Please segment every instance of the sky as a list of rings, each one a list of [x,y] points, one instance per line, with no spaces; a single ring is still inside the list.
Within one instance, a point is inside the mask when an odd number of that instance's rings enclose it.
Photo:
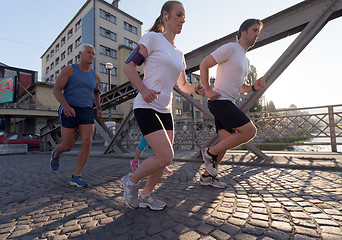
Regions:
[[[279,77],[265,93],[265,100],[274,102],[276,108],[286,108],[293,104],[299,107],[309,107],[342,104],[341,92],[342,88],[342,75],[340,71],[342,64],[342,51],[340,45],[342,37],[342,17],[329,22],[313,40]],[[26,1],[22,0],[0,0],[1,6],[0,62],[10,66],[38,71],[39,79],[41,75],[41,61],[40,57],[83,5],[87,0],[61,0],[57,1],[41,0]],[[230,1],[222,0],[183,0],[186,12],[186,21],[181,34],[176,39],[176,46],[185,54],[197,48],[236,31],[244,20],[250,18],[256,18],[263,19],[294,5],[302,1],[299,0],[261,0],[257,1],[251,0]],[[267,45],[247,53],[250,63],[255,66],[259,77],[263,76],[298,35],[297,34]],[[143,33],[150,28],[159,14],[165,0],[121,0],[119,4],[120,9],[143,22],[142,31]],[[211,76],[215,77],[215,71],[210,71]],[[113,0],[107,0],[110,4]]]

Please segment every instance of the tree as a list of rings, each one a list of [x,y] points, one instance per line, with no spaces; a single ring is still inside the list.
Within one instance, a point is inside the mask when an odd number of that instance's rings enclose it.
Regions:
[[[266,109],[264,110],[268,111],[272,111],[276,110],[276,108],[274,103],[271,99],[271,101],[268,101],[266,104]]]

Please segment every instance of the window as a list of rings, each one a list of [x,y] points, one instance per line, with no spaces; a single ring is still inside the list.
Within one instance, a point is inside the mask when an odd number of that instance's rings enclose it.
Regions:
[[[195,77],[194,80],[194,82],[198,83],[200,80],[200,78],[199,77]]]
[[[46,75],[49,71],[49,67],[46,67]]]
[[[81,59],[79,53],[76,57],[75,55],[75,62],[76,64],[79,63]]]
[[[124,45],[133,49],[138,45],[137,43],[133,41],[126,38],[124,38]]]
[[[67,53],[68,54],[72,53],[73,49],[73,44],[72,44],[68,46]]]
[[[57,79],[59,75],[59,71],[58,69],[55,73],[56,79]]]
[[[61,46],[63,46],[64,45],[66,40],[64,36],[61,40]]]
[[[117,76],[117,69],[115,66],[111,71],[111,75],[116,76]]]
[[[117,36],[116,33],[112,32],[109,30],[105,29],[101,27],[100,28],[100,35],[107,38],[112,40],[115,41],[117,40]]]
[[[51,81],[55,80],[54,79],[54,74],[52,74],[51,77]]]
[[[50,52],[51,57],[55,56],[54,55],[54,51],[53,48]]]
[[[116,17],[111,14],[110,13],[105,11],[101,9],[100,10],[100,17],[104,19],[113,23],[114,24],[116,24]]]
[[[101,82],[99,86],[100,91],[103,92],[107,92],[108,88],[108,83],[105,83]]]
[[[112,57],[112,58],[116,58],[117,57],[117,53],[116,50],[114,50],[110,48],[100,45],[100,54],[106,55]]]
[[[68,35],[68,39],[72,37],[73,33],[73,29],[71,28],[68,32],[67,37]]]
[[[66,65],[63,65],[61,68],[62,71],[63,67],[64,69]]]
[[[16,140],[20,139],[20,138],[19,134],[11,134],[10,136],[10,134],[6,136],[6,140]]]
[[[79,20],[75,25],[75,32],[79,29],[81,28],[81,20]]]
[[[201,116],[201,112],[200,111],[196,111],[195,113],[195,117],[198,118],[202,117]]]
[[[188,81],[191,80],[191,74],[187,74],[186,77]]]
[[[66,55],[66,54],[65,50],[61,55],[61,60],[64,60]]]
[[[81,37],[79,37],[75,42],[75,48],[77,48],[81,43]]]
[[[129,31],[135,34],[137,34],[137,28],[126,22],[124,22],[124,29]]]
[[[181,97],[177,95],[175,97],[175,102],[181,102]]]
[[[46,59],[46,63],[49,59],[49,54],[47,54]]]
[[[51,71],[54,67],[54,63],[51,63],[50,67]]]
[[[177,109],[175,109],[176,115],[181,116],[182,114],[182,110],[180,109],[175,108]]]
[[[68,61],[67,65],[69,66],[73,64],[73,59],[72,59]]]
[[[106,70],[105,64],[101,64],[100,62],[100,72],[103,73],[107,73],[107,68]]]
[[[55,65],[57,66],[58,65],[60,61],[59,57],[57,57],[55,61]]]
[[[59,50],[59,44],[60,43],[56,44],[55,50],[56,54]]]

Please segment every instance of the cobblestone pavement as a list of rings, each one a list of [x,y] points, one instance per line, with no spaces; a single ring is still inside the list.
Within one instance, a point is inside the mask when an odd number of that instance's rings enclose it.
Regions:
[[[125,206],[120,185],[120,178],[130,171],[128,159],[99,156],[91,156],[83,171],[83,176],[90,183],[87,188],[72,187],[68,183],[75,165],[75,156],[63,155],[60,169],[56,174],[50,171],[48,165],[49,153],[28,153],[24,155],[0,155],[0,239],[187,239],[233,239],[252,240],[261,239],[266,240],[277,239],[342,239],[342,171],[326,171],[310,169],[298,169],[221,164],[219,177],[227,184],[227,189],[217,189],[197,184],[200,177],[199,170],[203,169],[201,162],[175,161],[169,166],[174,172],[170,175],[164,175],[157,188],[157,196],[167,202],[167,208],[161,211],[152,211],[148,209],[130,209]]]

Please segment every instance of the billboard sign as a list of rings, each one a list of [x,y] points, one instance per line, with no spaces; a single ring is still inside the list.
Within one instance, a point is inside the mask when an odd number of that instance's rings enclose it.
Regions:
[[[15,85],[15,77],[8,77],[6,78],[0,78],[0,103],[13,102],[14,98]]]

